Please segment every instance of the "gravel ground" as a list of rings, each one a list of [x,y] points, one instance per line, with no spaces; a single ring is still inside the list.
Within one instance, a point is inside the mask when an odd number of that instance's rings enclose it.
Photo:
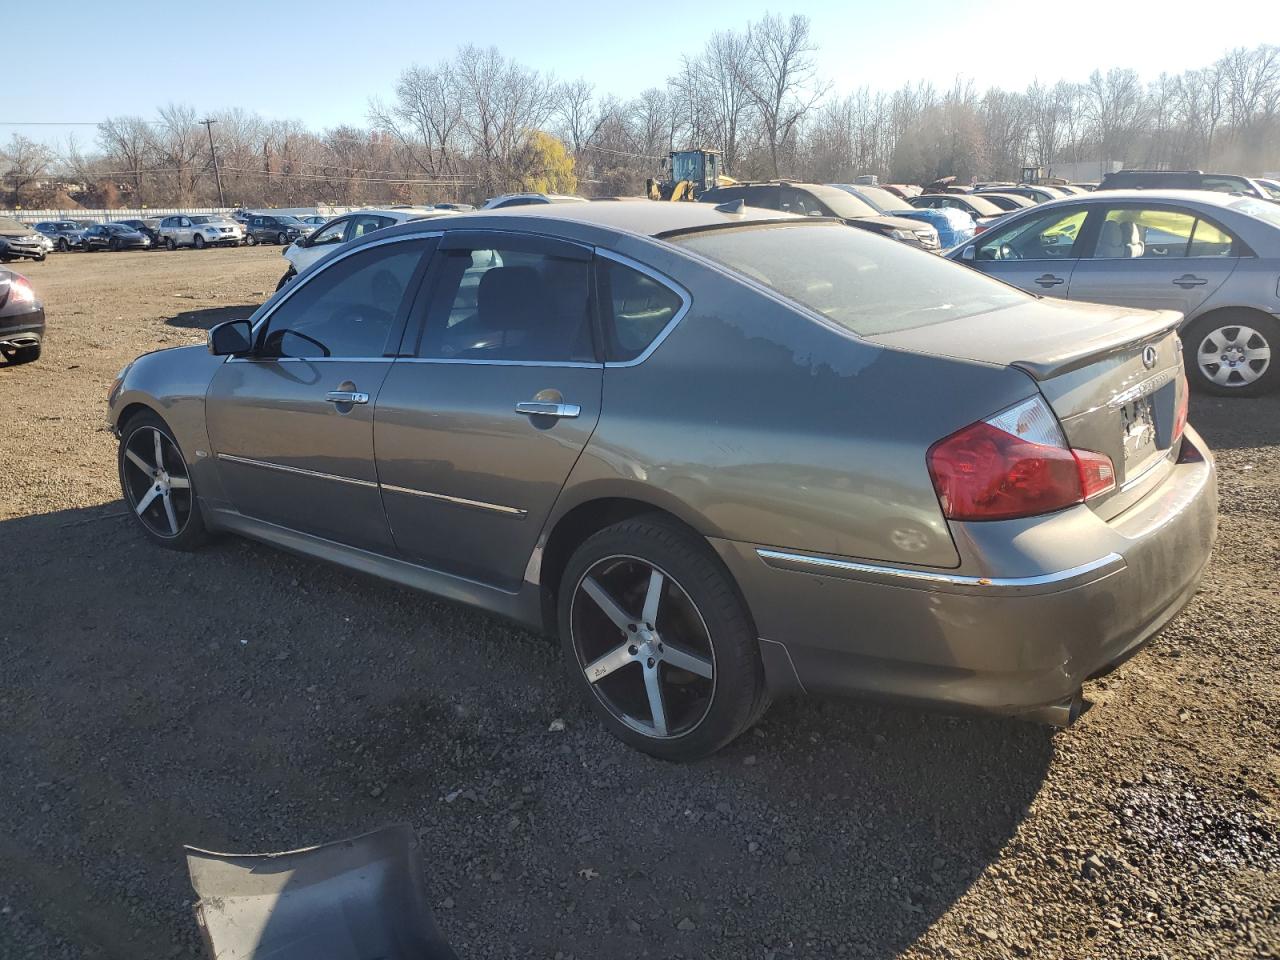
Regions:
[[[275,248],[57,256],[23,268],[47,302],[51,338],[39,363],[1,369],[0,552],[7,588],[0,631],[0,958],[137,958],[199,956],[181,844],[240,851],[294,848],[405,820],[421,834],[438,921],[464,958],[1275,957],[1280,950],[1280,654],[1280,399],[1193,402],[1192,419],[1219,456],[1222,490],[1220,543],[1202,592],[1149,648],[1109,677],[1085,686],[1092,710],[1063,734],[1009,720],[949,717],[857,702],[800,700],[776,704],[759,728],[709,762],[675,767],[638,755],[605,736],[568,686],[551,643],[481,614],[246,541],[227,538],[192,556],[152,548],[123,518],[103,400],[115,371],[139,352],[200,340],[210,322],[244,314],[271,291],[283,267]]]

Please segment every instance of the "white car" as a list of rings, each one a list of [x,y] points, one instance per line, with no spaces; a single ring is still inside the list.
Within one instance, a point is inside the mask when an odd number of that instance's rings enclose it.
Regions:
[[[198,249],[214,245],[238,245],[243,242],[245,234],[243,226],[233,220],[221,216],[207,215],[176,215],[163,218],[157,230],[157,243],[165,245],[171,251],[180,246],[191,246]]]
[[[526,205],[588,202],[585,198],[577,196],[535,193],[520,193],[503,195],[489,199],[483,205],[481,209],[488,210],[514,206]]]
[[[297,239],[282,251],[290,265],[277,285],[278,290],[304,270],[341,244],[381,229],[404,222],[453,215],[454,211],[429,208],[405,207],[392,209],[366,209],[342,215],[331,220],[308,236]]]

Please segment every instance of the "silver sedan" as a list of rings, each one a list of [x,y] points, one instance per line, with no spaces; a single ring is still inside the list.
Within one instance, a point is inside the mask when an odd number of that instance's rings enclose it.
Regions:
[[[1257,199],[1206,191],[1142,191],[1100,192],[1047,203],[1014,215],[948,256],[1035,294],[1133,307],[1177,310],[1185,315],[1180,327],[1190,382],[1204,392],[1251,397],[1280,387],[1280,361],[1272,358],[1280,343],[1280,205]]]
[[[863,693],[1070,722],[1084,681],[1131,655],[1194,595],[1215,534],[1214,462],[1187,421],[1187,389],[1174,331],[1180,315],[1040,300],[923,251],[829,219],[704,204],[632,202],[526,206],[395,225],[341,245],[278,292],[251,317],[214,326],[207,345],[147,353],[121,374],[108,399],[124,498],[140,532],[161,546],[191,550],[211,529],[239,533],[491,611],[560,637],[569,674],[610,731],[639,748],[670,760],[706,756],[751,726],[775,696],[796,692]]]

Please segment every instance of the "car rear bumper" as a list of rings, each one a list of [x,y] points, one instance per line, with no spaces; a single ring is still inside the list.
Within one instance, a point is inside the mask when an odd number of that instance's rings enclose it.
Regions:
[[[955,525],[962,555],[985,556],[1000,569],[914,569],[833,557],[823,557],[728,541],[712,541],[743,590],[772,665],[770,683],[798,686],[806,691],[869,694],[951,707],[1015,714],[1067,699],[1089,678],[1118,665],[1169,621],[1194,594],[1207,564],[1216,532],[1216,473],[1201,439],[1188,429],[1187,440],[1205,453],[1203,460],[1178,464],[1157,489],[1116,519],[1105,523],[1084,506],[1025,521]]]
[[[0,347],[25,347],[38,345],[43,340],[45,329],[45,315],[42,307],[35,310],[7,316],[0,308]]]

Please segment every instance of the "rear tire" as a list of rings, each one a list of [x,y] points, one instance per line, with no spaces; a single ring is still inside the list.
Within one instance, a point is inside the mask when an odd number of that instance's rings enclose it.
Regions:
[[[614,736],[649,755],[676,762],[708,757],[738,737],[761,716],[769,703],[755,628],[727,569],[703,539],[661,515],[649,514],[624,521],[597,532],[575,550],[563,574],[559,591],[558,620],[564,658],[573,683],[583,691],[597,716]],[[659,725],[653,690],[663,715]],[[587,666],[593,666],[594,679],[588,679]]]
[[[1218,396],[1256,397],[1280,389],[1280,325],[1275,318],[1260,312],[1242,309],[1218,311],[1197,319],[1182,332],[1185,367],[1191,385],[1200,392]]]

